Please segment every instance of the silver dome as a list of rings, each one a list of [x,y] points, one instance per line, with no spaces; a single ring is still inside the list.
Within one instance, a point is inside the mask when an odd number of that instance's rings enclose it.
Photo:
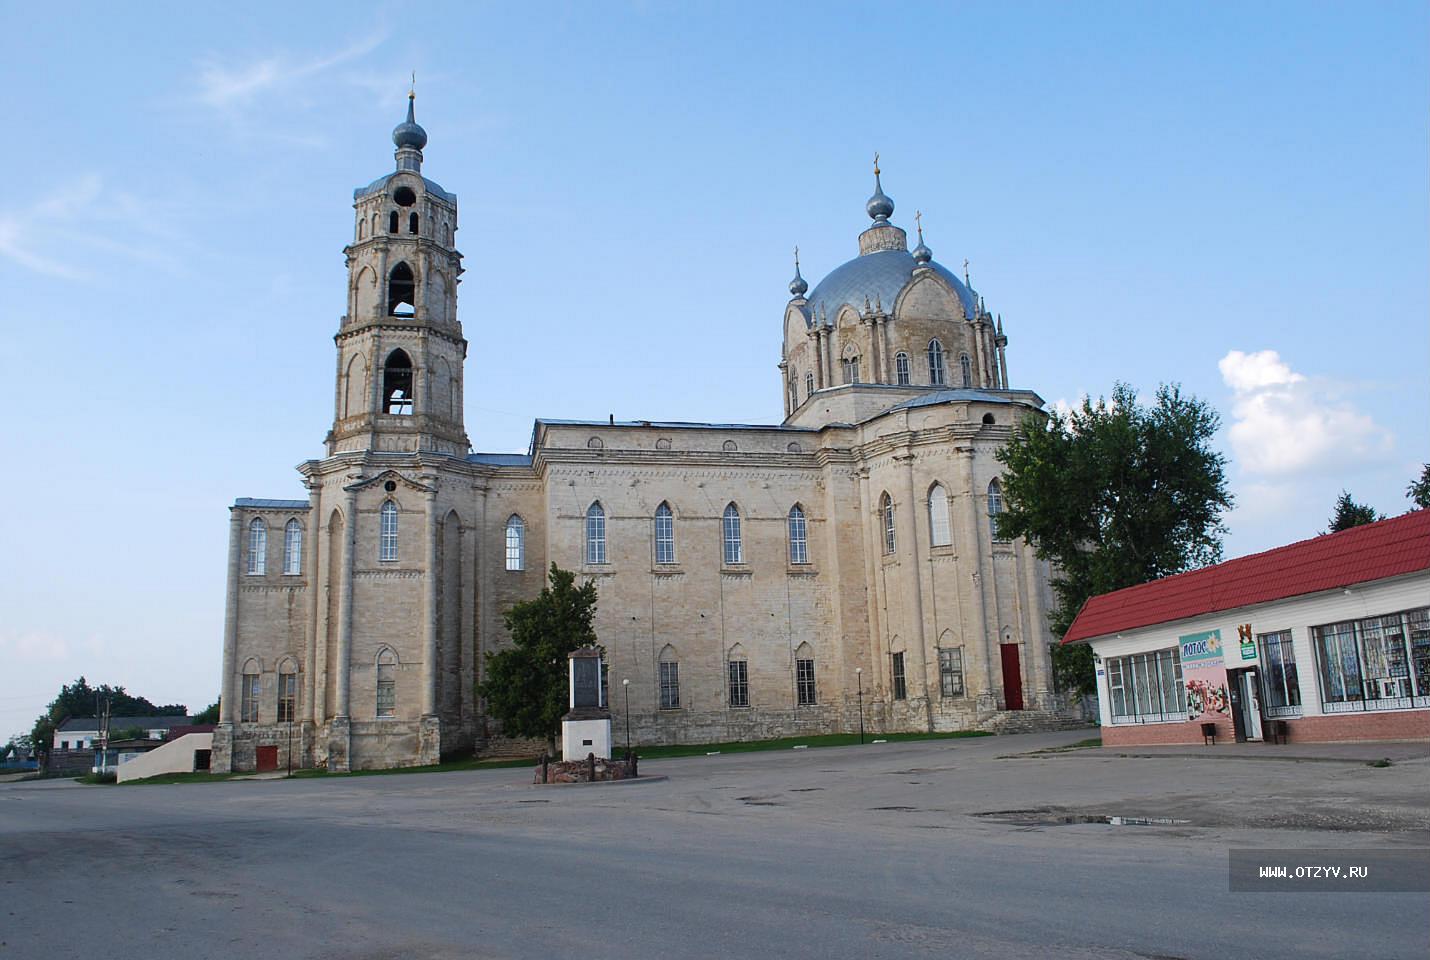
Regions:
[[[966,316],[974,316],[976,296],[963,282],[944,266],[934,261],[921,265],[908,250],[882,250],[857,257],[838,267],[824,278],[807,297],[812,311],[822,309],[831,317],[835,316],[842,305],[848,304],[861,311],[866,298],[872,303],[880,303],[886,311],[892,311],[899,294],[909,282],[915,269],[923,265],[931,269],[954,290],[962,304]]]

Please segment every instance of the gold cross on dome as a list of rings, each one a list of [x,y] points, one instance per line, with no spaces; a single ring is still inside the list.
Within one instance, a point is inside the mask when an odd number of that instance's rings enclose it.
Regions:
[[[879,161],[879,155],[878,151],[875,151],[874,156],[874,171],[876,176],[880,174]]]

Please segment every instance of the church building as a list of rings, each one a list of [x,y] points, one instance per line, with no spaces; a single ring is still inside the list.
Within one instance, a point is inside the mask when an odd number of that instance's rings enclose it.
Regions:
[[[1057,722],[1049,655],[1049,571],[1025,542],[1000,540],[991,521],[1002,507],[995,454],[1022,418],[1044,416],[1037,394],[1010,386],[1005,333],[968,282],[935,261],[921,234],[912,252],[877,170],[857,253],[811,289],[796,268],[783,318],[779,381],[784,420],[766,425],[538,418],[526,454],[473,453],[463,418],[463,375],[468,342],[458,316],[458,199],[421,172],[428,135],[416,122],[410,97],[407,118],[394,131],[396,169],[355,191],[346,306],[335,337],[334,416],[322,456],[300,464],[304,499],[238,499],[230,509],[221,717],[213,738],[213,770],[250,770],[286,766],[341,770],[423,764],[500,744],[501,730],[475,694],[487,653],[504,648],[503,611],[540,593],[552,562],[598,584],[597,634],[606,654],[616,728],[639,744],[722,741],[857,730],[884,731],[1019,730]]]

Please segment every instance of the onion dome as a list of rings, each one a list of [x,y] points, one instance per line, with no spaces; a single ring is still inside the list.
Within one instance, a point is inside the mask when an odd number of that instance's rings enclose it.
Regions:
[[[913,258],[920,267],[927,266],[932,259],[932,253],[929,247],[924,243],[921,225],[921,212],[916,212],[915,219],[916,219],[919,243],[912,252]]]
[[[870,197],[866,204],[866,210],[869,216],[878,224],[886,223],[894,210],[894,202],[882,191],[878,161],[878,157],[876,153],[874,170],[876,179],[876,186],[874,194]]]
[[[414,111],[415,93],[410,92],[406,120],[393,129],[392,139],[395,145],[399,148],[409,147],[420,151],[428,143],[428,136],[425,129],[415,122]]]
[[[803,297],[809,289],[808,284],[800,274],[798,252],[798,247],[795,247],[795,275],[789,285],[789,290],[793,297],[798,298]]]

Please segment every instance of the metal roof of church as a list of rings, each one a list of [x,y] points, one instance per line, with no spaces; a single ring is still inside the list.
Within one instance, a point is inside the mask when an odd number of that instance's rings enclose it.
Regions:
[[[405,172],[399,170],[385,175],[375,180],[365,187],[355,188],[354,193],[354,200],[385,190],[388,183],[393,177]],[[456,203],[457,198],[432,180],[424,176],[422,178],[426,191],[452,203]]]
[[[564,425],[602,427],[647,427],[677,429],[709,429],[764,430],[786,432],[817,433],[820,428],[791,426],[776,424],[767,425],[732,423],[712,423],[669,421],[654,421],[638,420],[634,421],[578,420],[538,418],[536,423],[546,425]]]
[[[1062,642],[1074,643],[1142,627],[1373,581],[1430,569],[1430,509],[1422,509],[1400,516],[1326,535],[1090,598],[1082,607]]]
[[[263,509],[298,510],[306,510],[310,508],[310,503],[306,500],[295,500],[248,498],[237,498],[234,503],[235,507]]]
[[[892,311],[899,294],[909,282],[918,264],[908,250],[882,250],[857,257],[836,268],[817,284],[808,297],[811,314],[823,307],[831,321],[842,305],[848,303],[857,310],[862,310],[866,296],[871,304],[880,303],[885,311]],[[957,293],[967,316],[973,316],[976,308],[975,293],[945,267],[933,260],[927,265]]]
[[[954,401],[972,401],[1007,404],[1028,402],[1023,398],[1018,398],[1002,392],[994,392],[971,388],[953,388],[926,393],[902,402],[890,408],[891,410],[908,409]]]

